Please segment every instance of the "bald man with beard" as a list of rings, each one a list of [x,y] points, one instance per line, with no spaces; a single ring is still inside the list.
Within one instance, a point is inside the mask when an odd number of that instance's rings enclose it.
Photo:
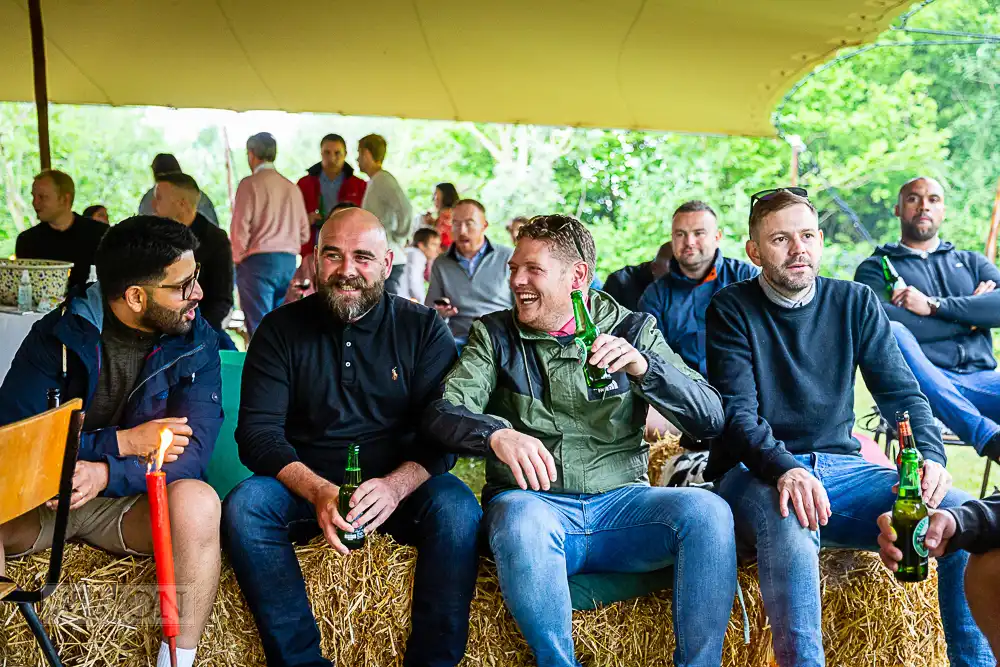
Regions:
[[[892,329],[900,349],[937,417],[965,442],[974,446],[980,455],[996,460],[1000,457],[1000,376],[993,353],[991,329],[1000,326],[1000,271],[981,253],[957,249],[938,234],[946,213],[944,187],[933,178],[917,177],[903,184],[894,212],[900,221],[901,237],[899,242],[881,246],[859,266],[854,279],[873,287],[892,323]],[[905,284],[887,285],[882,266],[882,257],[887,257]]]
[[[236,438],[243,463],[255,474],[231,491],[223,506],[223,540],[241,588],[255,619],[269,665],[333,665],[320,649],[320,634],[312,613],[293,543],[323,535],[334,554],[349,554],[337,531],[383,532],[418,551],[413,593],[412,626],[403,665],[432,667],[457,665],[464,655],[478,564],[476,541],[481,511],[473,492],[449,471],[457,460],[415,429],[426,406],[441,396],[443,378],[457,358],[452,336],[436,311],[384,291],[394,260],[383,226],[371,212],[354,208],[337,212],[322,226],[312,260],[316,263],[317,293],[268,313],[257,330],[246,357]],[[339,485],[343,483],[348,446],[358,443],[363,482],[353,495],[346,517],[338,512]]]

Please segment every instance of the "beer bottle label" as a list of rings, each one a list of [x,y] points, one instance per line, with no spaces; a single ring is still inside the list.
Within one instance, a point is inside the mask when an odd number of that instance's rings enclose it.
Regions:
[[[916,526],[913,532],[912,540],[914,549],[921,558],[926,558],[929,552],[925,544],[925,538],[928,531],[929,523],[929,517],[924,517]]]

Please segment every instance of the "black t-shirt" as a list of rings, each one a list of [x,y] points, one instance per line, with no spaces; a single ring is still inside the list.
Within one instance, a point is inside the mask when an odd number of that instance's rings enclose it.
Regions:
[[[41,259],[73,262],[74,266],[70,274],[69,289],[85,284],[99,244],[109,226],[97,221],[74,213],[74,223],[64,231],[56,231],[49,224],[42,222],[23,232],[17,237],[15,253],[17,257],[23,259]]]

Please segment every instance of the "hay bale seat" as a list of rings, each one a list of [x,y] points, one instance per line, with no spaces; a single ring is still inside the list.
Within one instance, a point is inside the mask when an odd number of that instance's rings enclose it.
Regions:
[[[823,638],[830,667],[882,666],[937,667],[947,663],[936,595],[936,571],[924,584],[903,586],[895,582],[873,553],[843,551],[822,553]],[[341,559],[320,541],[297,549],[315,615],[319,622],[324,653],[339,666],[400,666],[407,635],[415,551],[376,535],[363,550]],[[154,567],[151,559],[117,559],[86,546],[72,545],[66,549],[63,583],[43,605],[41,616],[68,667],[154,667],[159,644]],[[672,665],[673,638],[670,595],[667,591],[574,614],[573,632],[579,658],[588,667]],[[472,610],[468,650],[463,665],[500,667],[534,665],[528,649],[502,601],[494,566],[483,560]],[[256,628],[229,565],[224,563],[218,600],[198,651],[198,667],[232,667],[265,664]],[[762,605],[755,566],[745,566],[739,572],[750,623],[750,645],[743,645],[743,616],[735,603],[726,637],[723,666],[770,667],[773,659],[770,628]],[[44,661],[15,606],[0,604],[0,664],[9,667],[44,667]],[[44,580],[48,553],[8,563],[8,575],[25,586]]]

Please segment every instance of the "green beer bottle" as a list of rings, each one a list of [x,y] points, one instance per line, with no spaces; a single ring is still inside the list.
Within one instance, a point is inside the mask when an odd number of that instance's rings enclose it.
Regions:
[[[603,389],[612,383],[613,379],[607,369],[598,368],[587,361],[591,354],[591,349],[596,339],[600,334],[600,330],[593,321],[583,299],[583,293],[579,290],[574,290],[571,294],[573,304],[576,329],[574,336],[576,342],[584,352],[584,373],[587,385],[590,389]]]
[[[911,439],[908,445],[903,448],[901,458],[901,468],[898,495],[893,507],[892,516],[892,524],[896,535],[895,546],[904,554],[895,574],[896,580],[904,582],[920,582],[928,577],[928,550],[924,543],[929,523],[928,510],[922,499],[919,454]]]
[[[339,492],[339,510],[342,517],[346,520],[347,515],[351,511],[350,500],[362,481],[359,460],[359,445],[353,442],[349,447],[344,479]],[[338,536],[343,544],[351,550],[359,549],[365,545],[365,532],[363,526],[349,533],[338,529]]]
[[[908,286],[898,273],[888,257],[884,255],[881,258],[881,263],[886,289],[888,299],[891,300],[894,290],[899,289],[904,289]]]
[[[921,480],[922,480],[924,460],[922,455],[917,448],[910,422],[908,411],[900,411],[896,412],[897,430],[897,435],[899,443],[899,449],[896,459],[897,471],[902,475],[902,454],[905,449],[910,448],[916,453]]]

